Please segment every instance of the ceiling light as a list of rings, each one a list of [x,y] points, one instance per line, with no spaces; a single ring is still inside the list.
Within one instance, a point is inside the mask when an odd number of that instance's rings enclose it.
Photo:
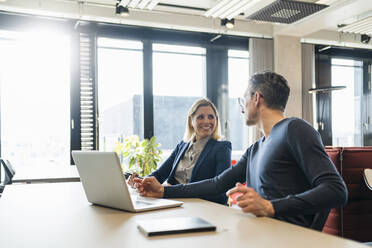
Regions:
[[[127,7],[123,6],[123,1],[121,1],[116,4],[116,9],[115,13],[118,15],[125,17],[129,15],[129,9]]]
[[[226,18],[230,19],[233,18],[241,13],[242,13],[249,9],[260,1],[262,0],[253,0],[251,1],[250,1],[246,4],[240,8],[228,15]]]
[[[354,22],[350,24],[340,28],[337,30],[340,32],[354,33],[361,34],[368,34],[366,35],[372,34],[372,16],[365,18]]]
[[[144,9],[146,6],[151,0],[142,0],[138,6],[136,6],[140,9]]]
[[[240,2],[236,4],[232,7],[227,10],[219,16],[222,19],[227,18],[228,15],[229,15],[234,12],[238,11],[238,15],[239,14],[243,12],[245,11],[242,11],[242,7],[248,3],[249,2],[254,2],[256,1],[247,0],[243,0],[241,1]],[[232,19],[230,18],[228,18],[228,19]],[[235,17],[234,15],[233,17]]]
[[[131,0],[120,0],[122,1],[118,0],[119,3],[120,1],[120,4],[124,7],[128,7],[128,5],[130,1]]]
[[[221,18],[220,16],[240,2],[240,0],[234,0],[230,1],[230,2],[223,6],[214,13],[212,15],[213,18],[219,17]]]
[[[131,0],[128,6],[128,7],[135,8],[136,8],[140,0]]]
[[[209,17],[216,11],[227,4],[230,0],[223,0],[221,1],[215,6],[207,11],[204,15],[207,17]]]
[[[224,19],[227,18],[227,19],[231,19],[253,7],[261,1],[262,0],[222,0],[216,5],[207,11],[205,12],[204,16],[209,17]]]
[[[147,6],[146,8],[150,10],[151,10],[161,1],[159,0],[152,0]]]
[[[228,20],[230,19],[222,19],[221,21],[221,25],[227,27],[225,28],[232,29],[234,27],[234,23],[235,23],[234,19]]]
[[[207,11],[204,15],[207,17],[211,17],[215,18],[218,17],[222,19],[223,19],[229,14],[234,11],[239,10],[240,10],[242,6],[248,2],[253,1],[251,0],[223,0],[218,3],[218,4]],[[240,13],[242,12],[238,12],[238,14]]]
[[[321,4],[330,5],[336,2],[337,1],[339,0],[319,0],[314,3],[319,4]]]

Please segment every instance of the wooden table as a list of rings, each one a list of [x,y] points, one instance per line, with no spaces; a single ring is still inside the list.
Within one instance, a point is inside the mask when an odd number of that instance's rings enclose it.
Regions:
[[[185,247],[190,248],[203,247],[208,248],[224,247],[245,248],[249,247],[304,248],[347,248],[367,247],[359,243],[282,222],[269,218],[258,218],[235,209],[198,199],[181,199],[186,203],[181,207],[138,213],[132,213],[91,205],[87,201],[80,182],[72,182],[70,183],[38,184],[16,184],[7,186],[0,201],[0,235],[1,247],[11,248],[16,247],[52,247],[56,248],[61,247],[92,247],[149,248],[153,247],[166,248]],[[190,216],[201,217],[217,226],[217,232],[212,232],[168,235],[148,238],[137,230],[137,221],[147,219],[157,219]]]

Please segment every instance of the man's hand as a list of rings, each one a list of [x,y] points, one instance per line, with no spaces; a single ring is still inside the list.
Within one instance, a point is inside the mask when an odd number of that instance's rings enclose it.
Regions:
[[[164,186],[159,183],[155,177],[147,177],[143,179],[137,178],[133,179],[135,187],[136,187],[141,196],[152,197],[158,198],[162,198],[164,194]]]
[[[256,191],[251,188],[249,188],[240,183],[237,183],[235,187],[227,191],[226,195],[229,196],[237,192],[239,192],[243,194],[237,197],[236,196],[237,205],[241,208],[243,212],[250,213],[251,213],[259,217],[267,216],[268,217],[273,217],[275,213],[275,211],[271,202],[262,198]]]

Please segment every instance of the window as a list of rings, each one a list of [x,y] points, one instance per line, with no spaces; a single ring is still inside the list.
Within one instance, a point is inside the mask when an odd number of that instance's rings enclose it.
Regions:
[[[187,46],[182,46],[158,44],[153,44],[153,84],[154,106],[154,135],[157,137],[157,141],[162,144],[162,149],[169,150],[174,149],[177,144],[182,140],[186,124],[188,110],[194,101],[199,98],[205,96],[206,74],[206,51],[204,48]]]
[[[113,151],[118,140],[123,140],[124,137],[136,134],[143,138],[143,59],[142,42],[117,39],[113,39],[101,37],[97,40],[98,50],[98,110],[99,116],[98,120],[99,130],[99,149],[105,151]]]
[[[55,20],[29,16],[23,16],[8,13],[0,15],[3,19],[11,16],[10,22],[2,23],[7,30],[21,27],[32,22],[34,27],[26,32],[0,31],[0,155],[14,164],[18,171],[21,166],[30,168],[21,173],[27,177],[17,177],[18,180],[29,179],[29,172],[41,171],[33,166],[48,167],[48,173],[43,173],[40,178],[49,178],[60,173],[64,174],[66,168],[56,169],[50,165],[69,165],[71,161],[71,150],[85,150],[98,149],[102,151],[113,151],[117,142],[127,136],[135,134],[141,137],[155,135],[165,151],[164,156],[180,142],[184,135],[187,113],[192,103],[197,99],[206,96],[206,87],[212,87],[208,92],[209,97],[219,103],[226,100],[219,98],[212,76],[207,81],[207,57],[216,62],[208,71],[220,70],[222,76],[226,77],[226,48],[246,50],[248,38],[225,35],[216,43],[211,42],[211,34],[196,32],[159,30],[148,27],[139,27],[104,23],[84,22],[76,23],[73,30],[71,23],[61,19]],[[232,60],[248,62],[248,54],[242,55],[239,50],[237,55],[231,55]],[[219,56],[214,57],[215,52],[208,53],[204,45],[208,44],[209,51],[218,51]],[[229,74],[240,73],[238,68]],[[236,75],[234,81],[243,79]],[[245,123],[241,120],[242,131]],[[235,108],[241,118],[240,110]],[[242,135],[232,135],[238,138]]]
[[[70,60],[69,36],[53,33],[49,31],[35,31],[26,33],[1,31],[0,36],[0,90],[1,108],[0,112],[1,118],[1,156],[9,161],[18,168],[25,167],[59,165],[65,166],[70,164]]]
[[[243,96],[245,90],[248,84],[249,76],[249,55],[248,51],[234,50],[228,50],[228,73],[229,95],[229,132],[230,138],[232,145],[233,150],[237,151],[241,151],[246,149],[250,143],[249,137],[254,137],[248,133],[252,132],[252,128],[248,128],[245,124],[244,116],[241,112],[241,108],[238,103],[238,98]]]
[[[346,86],[346,88],[341,90],[332,91],[332,146],[362,146],[363,144],[361,130],[361,102],[362,92],[363,72],[362,63],[361,61],[342,59],[332,59],[332,86]]]

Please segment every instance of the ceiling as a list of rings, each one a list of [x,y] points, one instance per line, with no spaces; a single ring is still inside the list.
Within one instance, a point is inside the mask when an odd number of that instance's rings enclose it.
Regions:
[[[174,29],[208,32],[236,35],[271,38],[277,35],[283,35],[299,37],[304,42],[348,46],[372,48],[370,44],[360,44],[360,36],[352,33],[339,32],[339,24],[349,24],[372,15],[372,0],[301,0],[306,2],[330,5],[328,7],[291,24],[284,24],[255,21],[246,18],[250,15],[274,2],[276,0],[250,0],[255,3],[235,17],[235,27],[229,30],[221,26],[219,18],[205,17],[206,12],[224,0],[161,0],[152,10],[133,8],[129,8],[130,14],[127,18],[114,15],[116,0],[4,0],[0,0],[0,10],[68,18],[137,25]],[[235,2],[244,1],[249,2],[249,0],[230,0]]]

